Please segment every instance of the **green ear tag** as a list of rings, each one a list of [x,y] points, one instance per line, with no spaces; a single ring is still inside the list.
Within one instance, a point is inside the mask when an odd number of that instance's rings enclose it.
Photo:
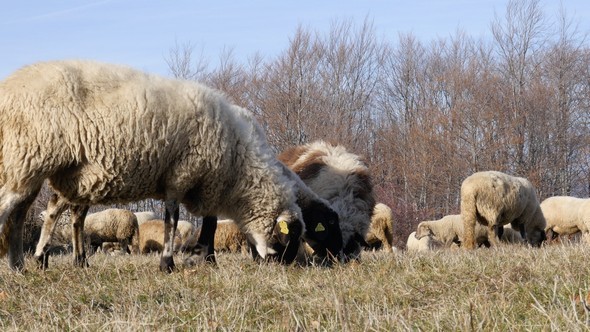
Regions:
[[[280,232],[284,234],[289,234],[289,231],[288,226],[286,221],[282,220],[283,221],[279,221]]]
[[[325,228],[322,223],[319,223],[316,225],[315,232],[320,232],[325,231]]]

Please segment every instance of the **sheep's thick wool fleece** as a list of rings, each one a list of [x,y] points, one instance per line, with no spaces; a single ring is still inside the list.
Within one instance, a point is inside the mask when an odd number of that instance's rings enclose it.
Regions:
[[[189,211],[203,215],[214,215],[223,210],[223,214],[236,218],[245,218],[235,212],[249,210],[248,216],[274,215],[294,204],[295,199],[287,180],[281,178],[281,169],[275,166],[274,156],[261,130],[248,111],[229,103],[221,93],[193,82],[168,79],[147,74],[129,68],[86,61],[57,61],[30,65],[18,71],[0,83],[0,140],[3,144],[0,153],[0,181],[13,191],[34,191],[45,178],[49,178],[51,186],[73,203],[86,204],[125,202],[150,197],[160,199],[173,198],[185,204]],[[263,196],[275,201],[252,205]],[[272,229],[273,219],[265,221],[264,229]]]
[[[357,233],[363,237],[368,233],[374,207],[376,203],[373,194],[369,170],[366,164],[360,156],[347,151],[345,147],[340,145],[333,145],[324,141],[317,141],[293,147],[282,152],[278,157],[282,161],[300,177],[318,196],[327,200],[335,211],[339,214],[343,240],[346,245]]]

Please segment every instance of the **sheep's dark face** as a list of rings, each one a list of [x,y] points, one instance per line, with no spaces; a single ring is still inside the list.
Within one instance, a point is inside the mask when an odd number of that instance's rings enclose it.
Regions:
[[[343,246],[342,233],[340,227],[338,214],[328,206],[319,201],[315,201],[302,208],[303,217],[306,229],[303,238],[314,251],[314,255],[317,255],[320,259],[329,258],[335,258],[340,257]]]
[[[526,236],[527,242],[531,245],[535,247],[540,247],[547,239],[546,232],[542,229],[534,229],[526,233]]]
[[[276,253],[268,255],[268,260],[274,261],[278,261],[285,264],[291,264],[295,259],[298,253],[304,226],[300,219],[293,219],[287,220],[280,218],[276,222],[269,245]]]
[[[362,235],[355,233],[345,244],[343,250],[343,262],[348,262],[352,260],[359,260],[362,250],[363,246],[368,246],[364,239]]]

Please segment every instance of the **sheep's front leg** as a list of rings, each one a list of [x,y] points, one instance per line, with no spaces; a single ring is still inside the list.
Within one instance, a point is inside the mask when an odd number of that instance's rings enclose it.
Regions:
[[[61,198],[61,201],[55,193],[50,199],[48,203],[47,209],[45,212],[41,233],[35,252],[34,257],[36,259],[38,268],[44,269],[48,268],[48,255],[47,251],[53,235],[56,226],[56,222],[68,206],[67,202]]]
[[[490,244],[491,247],[497,247],[499,244],[499,240],[501,239],[503,232],[503,226],[501,225],[488,225],[487,230],[488,236],[488,240]]]
[[[163,248],[160,264],[160,269],[161,271],[170,273],[174,270],[175,266],[173,259],[174,247],[174,241],[176,228],[178,223],[179,215],[179,203],[175,200],[166,200],[165,205],[164,235],[164,250]]]
[[[74,266],[81,267],[87,267],[88,265],[86,257],[84,242],[84,234],[83,234],[85,218],[89,208],[89,206],[85,205],[74,205],[70,207],[72,217],[72,242],[74,254]]]

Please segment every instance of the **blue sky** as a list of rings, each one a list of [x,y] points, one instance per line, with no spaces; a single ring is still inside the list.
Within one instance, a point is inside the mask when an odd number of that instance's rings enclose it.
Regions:
[[[299,25],[321,33],[329,31],[330,23],[336,20],[351,20],[359,24],[366,18],[372,21],[377,35],[393,42],[397,40],[398,34],[411,32],[421,41],[428,42],[438,37],[448,37],[460,29],[475,37],[490,37],[490,24],[495,14],[504,15],[507,0],[418,0],[312,1],[308,0],[290,1],[264,0],[242,1],[217,0],[213,1],[152,1],[148,0],[32,1],[4,1],[0,15],[0,80],[21,66],[38,61],[71,58],[84,58],[129,65],[142,70],[165,75],[169,74],[164,58],[175,43],[190,43],[214,65],[223,49],[232,49],[237,60],[244,60],[257,52],[270,59],[287,48],[290,39]],[[563,5],[572,19],[579,23],[581,31],[590,32],[590,2],[586,0],[562,0]],[[541,0],[542,7],[549,18],[553,18],[558,12],[560,0]]]

